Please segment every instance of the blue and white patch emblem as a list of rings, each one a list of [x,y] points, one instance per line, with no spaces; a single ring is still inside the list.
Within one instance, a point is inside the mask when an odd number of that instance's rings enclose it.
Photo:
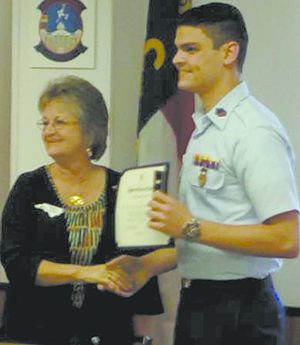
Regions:
[[[63,1],[55,0],[44,0],[37,8],[42,12],[39,24],[39,29],[40,43],[34,47],[35,49],[49,59],[59,62],[64,62],[72,60],[80,54],[86,51],[87,47],[83,46],[81,41],[83,33],[83,25],[81,16],[81,12],[86,8],[84,4],[78,0],[67,0]]]

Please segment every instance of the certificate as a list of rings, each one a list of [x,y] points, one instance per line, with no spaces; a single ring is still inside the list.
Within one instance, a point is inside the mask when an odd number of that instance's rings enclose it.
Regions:
[[[115,230],[116,240],[118,247],[142,247],[167,246],[170,241],[170,237],[158,231],[153,230],[148,227],[149,217],[147,216],[148,204],[151,201],[154,190],[159,190],[166,191],[168,172],[169,167],[167,163],[162,164],[132,168],[125,171],[121,177],[118,189],[115,218]]]

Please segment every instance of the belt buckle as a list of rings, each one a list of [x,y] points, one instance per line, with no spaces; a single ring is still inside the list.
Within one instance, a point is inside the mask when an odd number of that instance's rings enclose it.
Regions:
[[[189,278],[182,278],[181,281],[181,285],[183,289],[190,288],[191,286],[192,280]]]

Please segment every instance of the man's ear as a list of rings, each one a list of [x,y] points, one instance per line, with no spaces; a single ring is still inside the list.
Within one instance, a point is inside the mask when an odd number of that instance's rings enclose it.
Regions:
[[[234,65],[236,63],[239,53],[239,45],[238,43],[234,41],[231,41],[226,43],[222,46],[224,57],[224,64],[229,67]]]

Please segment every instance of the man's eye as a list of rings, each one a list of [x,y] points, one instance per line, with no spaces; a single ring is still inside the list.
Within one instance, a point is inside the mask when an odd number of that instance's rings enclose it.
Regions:
[[[41,121],[41,124],[45,127],[49,125],[49,121],[43,120],[45,121]]]
[[[188,52],[196,52],[197,51],[197,47],[191,46],[189,46],[185,48],[185,51]]]

